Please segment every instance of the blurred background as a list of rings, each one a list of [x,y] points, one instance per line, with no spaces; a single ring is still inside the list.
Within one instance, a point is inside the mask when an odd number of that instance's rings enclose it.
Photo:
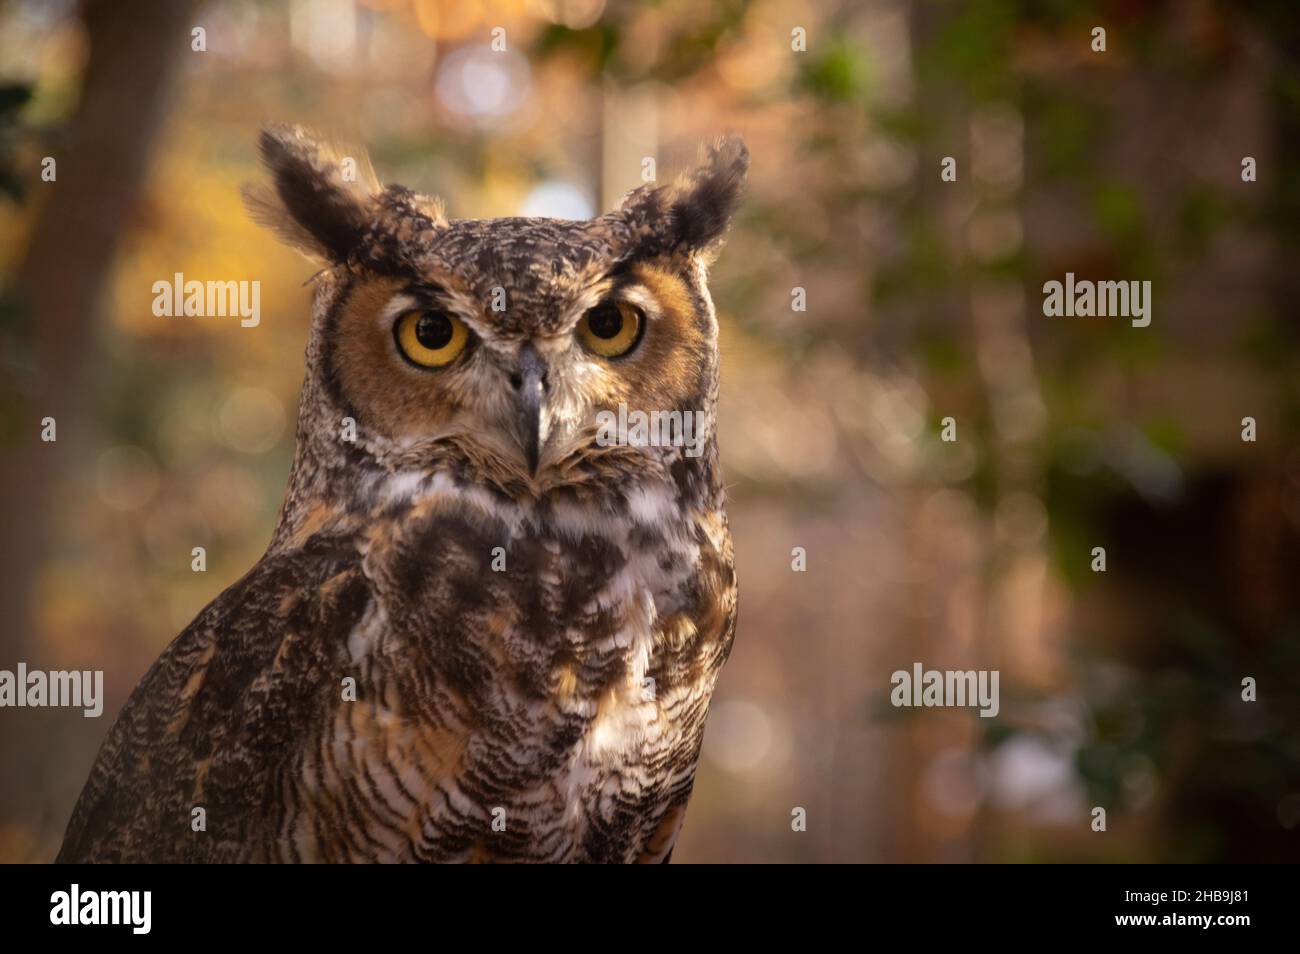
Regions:
[[[645,156],[668,178],[718,131],[743,132],[754,155],[749,198],[711,280],[723,330],[722,448],[741,589],[739,633],[717,695],[677,861],[1276,861],[1300,859],[1300,69],[1300,23],[1289,2],[998,0],[964,3],[617,0],[0,0],[0,527],[0,668],[104,669],[106,705],[100,720],[69,710],[0,710],[0,861],[51,860],[94,755],[123,701],[163,646],[264,551],[288,472],[308,319],[310,265],[247,220],[237,189],[258,174],[253,142],[264,121],[295,121],[368,148],[381,178],[444,196],[453,216],[593,215],[639,183]],[[931,669],[999,669],[1002,711],[892,708],[890,673],[919,661]],[[1070,271],[1081,279],[1151,280],[1154,320],[1044,318],[1041,285]],[[154,317],[152,283],[185,278],[261,281],[261,324]],[[57,417],[57,444],[38,440],[44,416]],[[207,573],[191,572],[192,547],[207,548]],[[1106,807],[1108,832],[1091,831],[1092,806]],[[1241,701],[1243,678],[1258,680],[1258,702]],[[956,159],[957,181],[940,181],[943,157]],[[1258,181],[1242,181],[1242,158],[1256,159]],[[807,810],[807,831],[791,831],[793,808]],[[43,158],[56,158],[57,180],[41,181]],[[807,571],[792,571],[792,548],[806,549]],[[1244,416],[1256,418],[1257,441],[1242,441]],[[1106,572],[1091,569],[1093,547],[1106,548]],[[1095,26],[1107,29],[1105,53],[1091,50]],[[940,440],[943,418],[954,418],[957,441]]]

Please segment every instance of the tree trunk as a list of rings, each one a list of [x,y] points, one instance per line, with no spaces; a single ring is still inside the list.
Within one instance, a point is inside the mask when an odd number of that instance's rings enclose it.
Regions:
[[[99,331],[114,261],[144,187],[148,168],[182,59],[188,52],[196,0],[88,0],[79,9],[90,45],[79,106],[48,151],[58,164],[55,182],[39,181],[40,168],[28,170],[29,194],[39,205],[30,241],[9,285],[19,308],[19,341],[5,340],[7,375],[0,467],[0,523],[4,528],[4,543],[0,550],[0,668],[13,668],[19,660],[39,667],[45,654],[35,626],[39,577],[55,538],[60,475],[90,454],[96,420],[95,387]],[[0,763],[7,767],[0,785],[0,819],[9,824],[38,810],[39,792],[16,766],[25,764],[30,734],[8,720],[0,739]],[[57,442],[41,441],[41,420],[56,418]]]

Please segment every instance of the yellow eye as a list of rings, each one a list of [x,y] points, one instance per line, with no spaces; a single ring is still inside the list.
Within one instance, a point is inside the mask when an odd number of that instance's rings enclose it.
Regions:
[[[605,302],[589,310],[578,323],[577,332],[582,344],[593,353],[606,358],[616,358],[627,354],[639,343],[644,323],[641,310],[628,302]]]
[[[469,342],[469,330],[463,322],[446,312],[437,309],[407,312],[401,315],[394,326],[394,335],[400,350],[408,360],[420,367],[431,368],[446,366],[461,354]]]

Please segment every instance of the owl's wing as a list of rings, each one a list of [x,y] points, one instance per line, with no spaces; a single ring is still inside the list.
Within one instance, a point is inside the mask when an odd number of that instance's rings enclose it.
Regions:
[[[242,579],[223,592],[168,647],[133,692],[102,747],[75,808],[57,859],[61,862],[139,862],[254,860],[277,834],[277,777],[315,735],[312,731],[340,702],[342,681],[349,671],[347,640],[371,598],[356,549],[347,540],[312,538],[305,548],[267,555]]]
[[[696,515],[696,539],[699,549],[693,580],[681,612],[659,620],[657,637],[674,648],[668,683],[689,688],[671,714],[689,741],[681,755],[689,771],[674,773],[680,780],[670,793],[666,806],[647,835],[637,859],[639,863],[668,863],[683,824],[702,745],[708,708],[720,671],[732,649],[737,623],[738,591],[734,563],[734,551],[725,513],[720,507]],[[671,768],[682,769],[681,762]]]

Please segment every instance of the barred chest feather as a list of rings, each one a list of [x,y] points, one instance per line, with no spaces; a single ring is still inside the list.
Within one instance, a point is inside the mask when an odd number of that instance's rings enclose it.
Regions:
[[[659,861],[671,849],[693,781],[710,698],[734,628],[735,586],[730,542],[722,509],[686,506],[672,484],[641,486],[601,509],[579,500],[544,501],[528,508],[445,477],[398,476],[378,488],[384,509],[358,540],[370,595],[346,641],[347,665],[357,682],[357,701],[332,708],[320,730],[322,745],[306,748],[287,789],[285,821],[269,853],[301,859]],[[340,832],[326,835],[318,822],[322,812],[345,821]]]

